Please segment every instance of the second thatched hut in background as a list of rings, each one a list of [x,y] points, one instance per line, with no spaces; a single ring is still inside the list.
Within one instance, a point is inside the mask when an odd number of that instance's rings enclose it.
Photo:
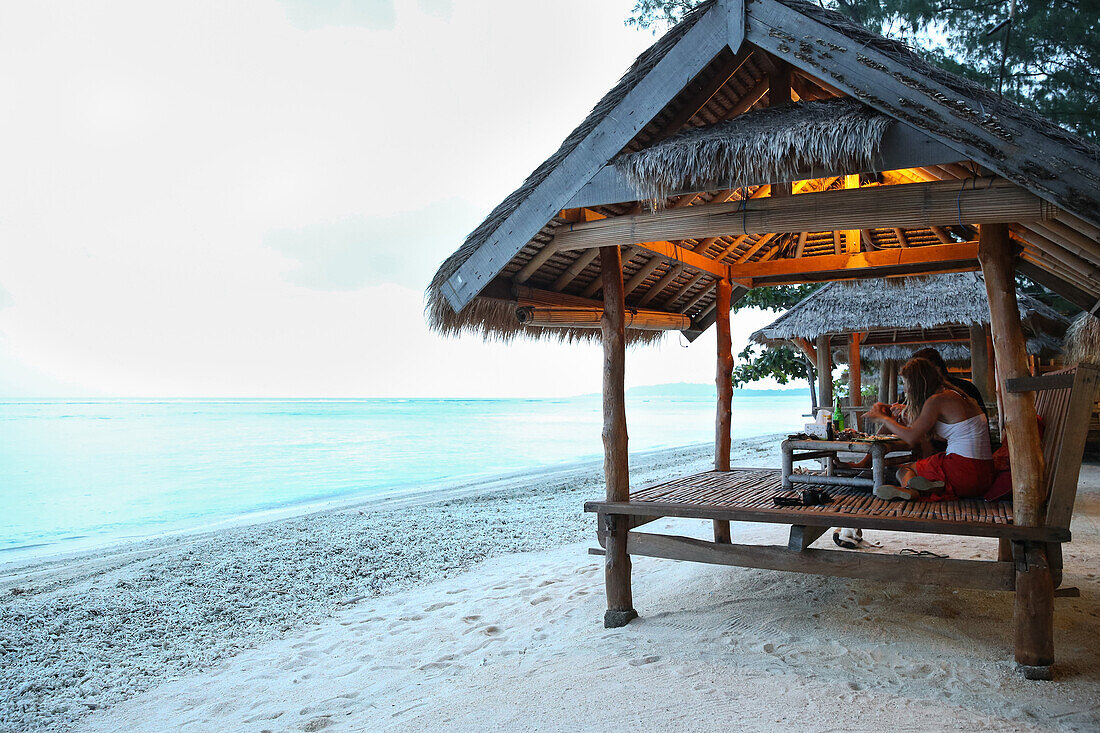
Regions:
[[[880,399],[896,397],[897,367],[915,351],[928,346],[936,348],[950,364],[963,364],[989,404],[996,403],[986,287],[979,274],[967,272],[921,277],[861,280],[829,283],[750,337],[752,341],[771,348],[793,344],[813,363],[817,376],[815,404],[822,407],[833,405],[832,370],[836,362],[849,362],[850,386],[849,409],[857,413],[861,407],[860,376],[864,361],[878,365]],[[1069,321],[1056,310],[1019,290],[1016,296],[1034,368],[1039,368],[1040,360],[1058,356]]]

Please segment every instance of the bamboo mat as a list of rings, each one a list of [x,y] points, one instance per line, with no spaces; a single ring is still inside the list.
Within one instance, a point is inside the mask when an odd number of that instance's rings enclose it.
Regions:
[[[668,503],[751,510],[772,510],[778,513],[822,516],[853,515],[907,519],[1012,524],[1012,505],[1008,502],[989,502],[979,499],[968,499],[940,502],[885,501],[873,496],[870,491],[849,487],[823,487],[834,499],[832,504],[812,507],[777,507],[771,499],[778,494],[796,496],[798,490],[784,490],[781,486],[781,475],[778,469],[734,469],[728,472],[708,472],[675,479],[637,490],[629,496],[632,503]]]

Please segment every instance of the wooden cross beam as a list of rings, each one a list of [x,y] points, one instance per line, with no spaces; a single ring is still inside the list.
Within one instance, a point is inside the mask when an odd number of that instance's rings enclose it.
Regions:
[[[765,285],[774,285],[906,275],[967,271],[978,270],[976,242],[968,242],[946,245],[935,245],[849,254],[817,256],[730,265],[729,272],[730,279],[748,288]]]
[[[1054,207],[1033,194],[1006,181],[982,178],[976,185],[971,181],[948,181],[831,191],[781,198],[767,198],[666,210],[574,224],[558,233],[551,244],[561,250],[589,249],[595,247],[690,239],[733,234],[841,230],[884,227],[919,228],[955,223],[1024,222],[1048,220],[1054,216]]]

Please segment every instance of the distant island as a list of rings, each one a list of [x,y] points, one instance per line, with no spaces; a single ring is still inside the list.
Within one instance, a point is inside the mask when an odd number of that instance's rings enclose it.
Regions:
[[[716,388],[714,384],[689,383],[681,382],[639,386],[630,388],[625,391],[629,397],[674,397],[711,398],[716,396]],[[744,388],[735,390],[735,395],[754,396],[803,396],[808,392],[804,386],[784,389],[752,389]]]

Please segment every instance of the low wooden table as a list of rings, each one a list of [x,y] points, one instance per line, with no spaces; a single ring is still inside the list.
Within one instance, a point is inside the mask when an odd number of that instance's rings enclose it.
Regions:
[[[865,487],[872,490],[885,483],[885,471],[887,466],[911,461],[911,452],[908,444],[899,439],[855,442],[802,439],[789,439],[782,442],[782,488],[791,489],[793,483],[835,486]],[[872,461],[872,478],[794,473],[794,462],[823,458],[834,461],[838,453],[851,453],[870,454]],[[904,451],[906,455],[887,459],[887,454]]]

